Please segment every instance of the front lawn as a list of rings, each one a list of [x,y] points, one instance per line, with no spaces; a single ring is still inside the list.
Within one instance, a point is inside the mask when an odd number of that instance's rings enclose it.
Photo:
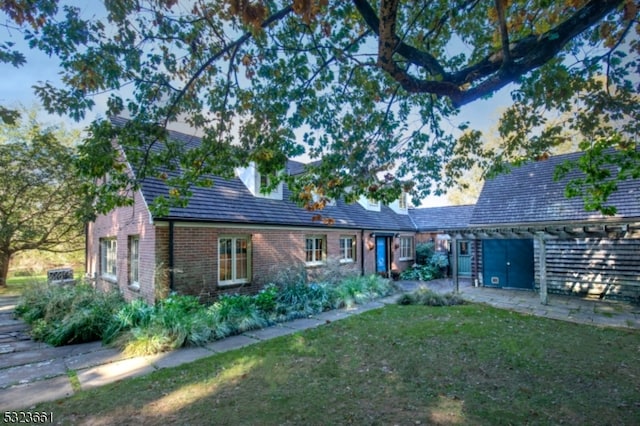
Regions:
[[[10,277],[7,280],[7,286],[0,289],[0,296],[19,296],[32,287],[46,283],[47,279],[47,275],[40,275],[36,276],[32,276]]]
[[[280,338],[133,379],[78,393],[71,398],[37,406],[32,410],[53,412],[55,421],[64,424],[234,424],[291,424],[400,424],[492,425],[501,424],[636,424],[640,414],[640,333],[580,325],[523,315],[480,305],[440,307],[394,305],[325,325],[319,328]]]

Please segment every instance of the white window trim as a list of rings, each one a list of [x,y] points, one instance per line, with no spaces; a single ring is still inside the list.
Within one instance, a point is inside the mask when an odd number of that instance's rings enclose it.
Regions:
[[[413,251],[414,249],[414,241],[413,237],[407,236],[401,236],[399,241],[400,247],[400,253],[399,260],[401,261],[405,261],[412,260],[414,257]],[[408,241],[409,243],[408,252],[409,250],[409,256],[402,256],[404,249],[403,242],[404,241]]]
[[[220,235],[218,239],[218,248],[217,277],[218,285],[222,287],[225,286],[231,286],[241,284],[246,284],[251,282],[252,273],[251,254],[252,247],[250,235]],[[232,240],[231,261],[232,274],[232,279],[228,280],[220,280],[220,267],[221,263],[220,256],[220,244],[221,240],[228,240]],[[236,267],[236,248],[237,240],[247,240],[247,277],[239,279],[235,278],[237,274]]]
[[[340,260],[340,263],[354,263],[356,260],[356,237],[348,235],[341,235],[339,238]],[[347,251],[346,244],[344,248],[342,246],[342,240],[351,240],[351,251],[352,257],[350,258],[346,257]]]
[[[399,209],[402,210],[407,210],[408,208],[408,197],[406,192],[402,192],[400,196],[398,201]]]
[[[101,278],[113,282],[117,282],[117,239],[114,237],[99,238],[100,252],[100,274]],[[112,261],[115,268],[115,274],[109,273],[107,266],[110,262]],[[113,250],[112,256],[109,256],[109,251]],[[114,245],[111,248],[111,243]]]
[[[326,264],[327,248],[327,240],[326,235],[319,235],[305,235],[304,247],[305,259],[305,266],[318,266]],[[307,240],[312,239],[314,242],[314,247],[313,249],[314,257],[317,250],[316,245],[316,240],[322,240],[322,246],[321,255],[322,259],[318,260],[319,259],[314,259],[311,261],[306,261],[307,249]]]
[[[139,235],[130,235],[128,238],[128,251],[129,249],[128,258],[128,285],[133,288],[139,289],[140,285],[139,281],[140,271],[140,239]],[[133,280],[133,270],[134,266],[133,257],[134,252],[132,249],[132,244],[135,240],[136,244],[135,257],[135,265],[137,280]]]

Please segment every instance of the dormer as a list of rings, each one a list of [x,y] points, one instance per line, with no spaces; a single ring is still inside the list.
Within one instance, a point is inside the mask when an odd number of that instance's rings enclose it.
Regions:
[[[398,200],[396,200],[390,204],[389,205],[389,206],[395,213],[400,214],[408,214],[408,195],[406,192],[402,192]]]
[[[312,199],[314,203],[318,203],[323,197],[315,191],[312,190],[311,195],[312,195]],[[326,198],[326,202],[325,206],[334,206],[337,204],[336,203],[335,199],[330,198]]]
[[[252,194],[256,197],[278,200],[283,200],[283,182],[279,183],[274,190],[268,193],[264,193],[264,188],[267,188],[271,184],[269,176],[261,174],[256,168],[255,163],[251,162],[248,167],[242,168],[236,168],[236,174]]]
[[[372,211],[377,211],[377,212],[381,211],[381,205],[380,201],[370,198],[364,196],[360,196],[358,200],[358,202],[361,206],[367,210]]]

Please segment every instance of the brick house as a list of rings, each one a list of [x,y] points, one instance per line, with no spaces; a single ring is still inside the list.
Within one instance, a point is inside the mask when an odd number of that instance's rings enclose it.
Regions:
[[[254,166],[236,170],[236,177],[228,180],[215,177],[213,186],[208,188],[194,188],[189,204],[183,208],[172,208],[166,217],[153,216],[148,206],[156,196],[167,192],[167,186],[159,179],[146,178],[134,196],[132,205],[115,209],[107,215],[101,215],[88,225],[86,252],[86,271],[100,289],[118,288],[128,300],[139,297],[151,302],[168,291],[197,295],[209,299],[224,293],[254,293],[260,290],[277,268],[303,265],[310,274],[332,261],[357,273],[389,275],[391,271],[402,271],[414,263],[414,255],[416,228],[410,216],[406,198],[387,206],[364,198],[350,205],[339,199],[326,207],[322,214],[335,220],[331,226],[313,220],[314,214],[291,202],[289,189],[283,183],[269,194],[260,193],[261,186],[267,183]],[[300,173],[305,165],[289,160],[286,172],[293,174]],[[171,131],[171,137],[194,143],[194,137]]]

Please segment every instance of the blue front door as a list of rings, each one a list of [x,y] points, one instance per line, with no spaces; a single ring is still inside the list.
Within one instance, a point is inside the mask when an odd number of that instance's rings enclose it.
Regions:
[[[387,237],[376,237],[376,272],[378,273],[387,274],[388,270],[388,262]]]

